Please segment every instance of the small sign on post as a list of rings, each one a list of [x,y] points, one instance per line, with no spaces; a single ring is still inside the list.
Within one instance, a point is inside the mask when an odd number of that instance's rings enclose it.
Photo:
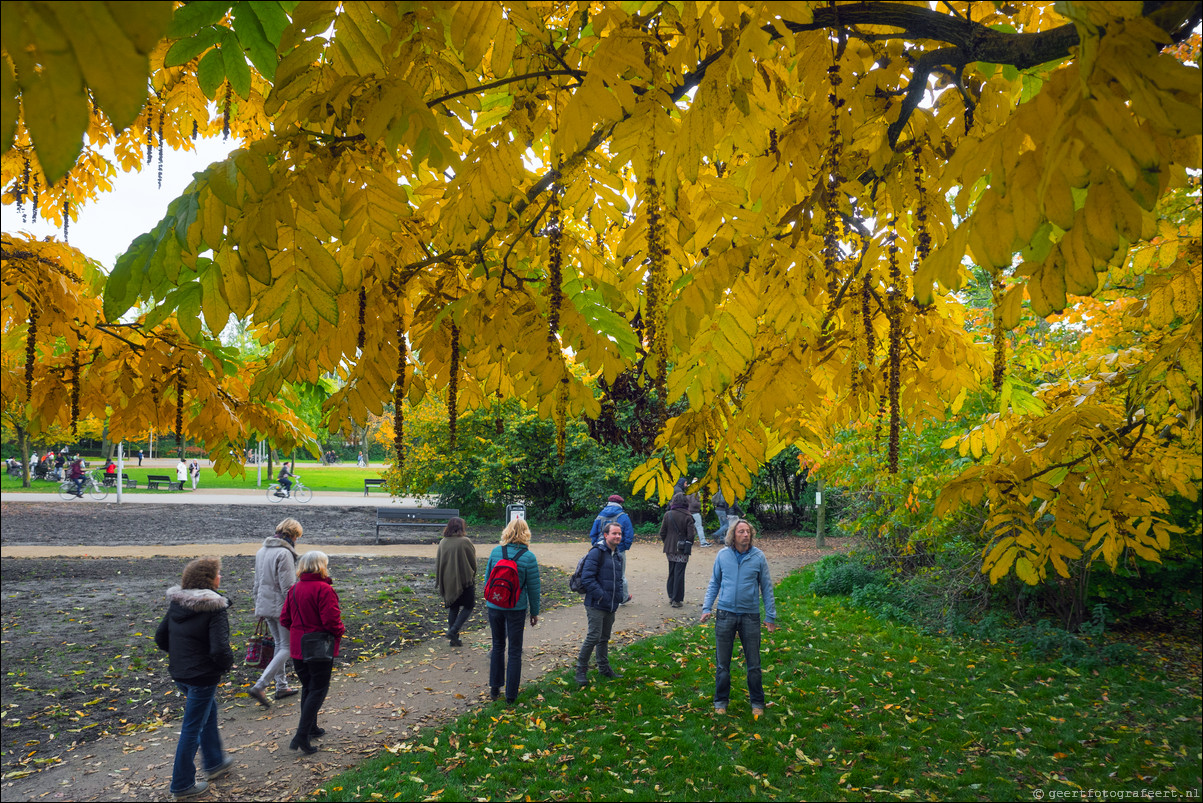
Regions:
[[[516,519],[526,519],[526,510],[524,505],[519,503],[514,503],[506,506],[506,523],[507,525]]]

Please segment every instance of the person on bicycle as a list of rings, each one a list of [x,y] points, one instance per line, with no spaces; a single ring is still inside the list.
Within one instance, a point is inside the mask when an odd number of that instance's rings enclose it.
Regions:
[[[75,483],[75,495],[79,498],[83,497],[82,489],[85,477],[83,462],[81,457],[77,456],[72,462],[70,468],[70,479]]]
[[[291,490],[292,482],[291,478],[294,476],[290,469],[290,464],[287,462],[283,462],[278,477],[278,482],[281,486],[285,497],[289,495]]]

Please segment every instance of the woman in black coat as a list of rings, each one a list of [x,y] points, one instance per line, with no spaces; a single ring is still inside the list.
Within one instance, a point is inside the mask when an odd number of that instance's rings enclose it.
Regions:
[[[190,562],[184,570],[181,584],[167,591],[169,606],[155,634],[156,645],[168,653],[170,674],[186,700],[180,735],[174,762],[170,791],[174,799],[187,799],[203,794],[209,786],[208,781],[227,774],[235,759],[226,756],[218,729],[216,691],[222,675],[232,669],[234,658],[229,642],[230,634],[228,616],[229,600],[219,593],[221,564],[219,558],[200,558]],[[195,755],[199,746],[203,758],[205,779],[196,780]]]
[[[685,572],[696,533],[695,523],[688,509],[689,505],[687,496],[681,491],[673,495],[668,512],[662,521],[659,533],[669,565],[667,592],[672,607],[679,608],[683,606],[684,583]]]

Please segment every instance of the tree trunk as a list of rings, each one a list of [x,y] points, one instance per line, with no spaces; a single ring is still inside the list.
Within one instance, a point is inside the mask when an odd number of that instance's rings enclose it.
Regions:
[[[817,498],[816,535],[816,547],[825,547],[825,516],[826,498],[824,494],[825,484],[823,477],[818,477],[815,484]]]
[[[17,436],[18,445],[21,457],[21,462],[23,482],[22,488],[30,488],[32,485],[32,477],[29,464],[29,445],[25,428],[20,425],[14,425]]]

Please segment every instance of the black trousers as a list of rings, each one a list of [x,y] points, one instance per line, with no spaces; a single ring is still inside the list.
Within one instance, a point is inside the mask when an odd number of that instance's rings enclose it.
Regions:
[[[473,611],[475,604],[475,586],[468,586],[461,594],[448,608],[448,634],[452,639],[457,637]]]
[[[317,726],[317,717],[329,690],[333,666],[333,662],[300,661],[294,661],[296,670],[302,684],[300,707],[300,720],[296,735],[299,740],[308,741],[310,735]]]
[[[667,594],[672,602],[683,602],[685,577],[687,562],[669,562],[669,571],[667,583]]]

